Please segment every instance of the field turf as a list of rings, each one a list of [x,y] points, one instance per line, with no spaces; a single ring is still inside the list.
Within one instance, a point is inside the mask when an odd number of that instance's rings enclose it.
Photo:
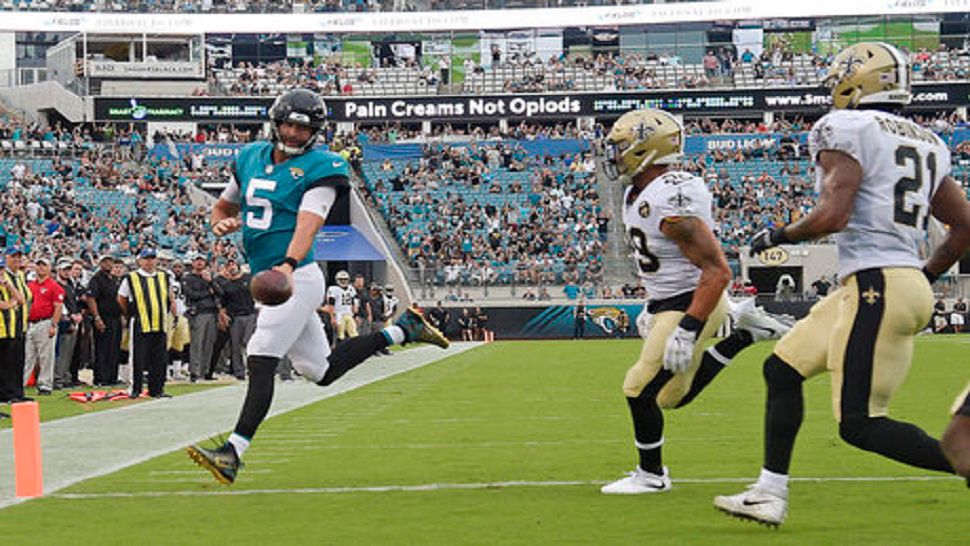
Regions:
[[[772,345],[763,343],[745,352],[690,406],[667,414],[665,457],[675,488],[665,494],[629,497],[601,496],[599,484],[619,477],[635,465],[631,428],[620,386],[626,369],[640,351],[638,341],[498,342],[272,419],[264,424],[245,458],[248,464],[233,487],[220,486],[179,451],[74,486],[55,495],[0,510],[0,540],[4,544],[66,544],[80,540],[106,544],[666,544],[966,544],[970,535],[970,491],[962,480],[913,469],[849,447],[839,439],[830,411],[828,376],[815,379],[806,387],[806,418],[796,448],[789,520],[778,531],[730,519],[713,510],[712,496],[740,492],[757,474],[761,457],[761,425],[764,394],[760,365]],[[948,420],[947,409],[970,377],[970,336],[919,337],[916,364],[893,403],[893,416],[918,423],[938,436]]]
[[[25,389],[25,395],[33,398],[39,405],[40,420],[44,422],[72,416],[102,411],[151,402],[150,398],[145,397],[133,400],[101,401],[96,402],[80,403],[70,399],[68,395],[75,392],[83,392],[127,390],[124,386],[109,388],[86,386],[82,388],[73,388],[55,391],[49,396],[39,396],[36,389],[32,387]],[[224,385],[219,383],[206,382],[193,384],[186,383],[168,384],[165,389],[165,393],[175,396],[188,394]],[[0,429],[10,428],[12,423],[10,419],[0,419]],[[0,412],[10,415],[10,404],[0,404]]]

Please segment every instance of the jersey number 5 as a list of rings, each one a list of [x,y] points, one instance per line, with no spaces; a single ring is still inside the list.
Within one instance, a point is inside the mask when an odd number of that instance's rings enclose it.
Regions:
[[[914,227],[918,225],[925,229],[928,219],[927,211],[923,211],[921,206],[913,204],[907,205],[906,200],[907,194],[917,194],[924,184],[923,163],[922,158],[916,148],[911,146],[899,146],[894,153],[897,166],[904,167],[912,163],[913,176],[904,176],[897,181],[894,188],[894,222]],[[932,198],[937,173],[936,154],[931,152],[926,157],[926,167],[929,172],[929,186],[928,199]]]
[[[248,185],[246,195],[246,202],[250,209],[246,215],[246,225],[253,229],[260,230],[264,230],[269,228],[272,222],[273,213],[272,208],[272,203],[269,199],[255,196],[255,191],[261,189],[271,192],[275,190],[277,181],[258,178],[252,178]]]
[[[634,227],[629,229],[629,233],[630,243],[634,251],[634,255],[641,273],[654,273],[659,269],[660,265],[658,257],[650,252],[648,247],[646,234],[640,229]]]

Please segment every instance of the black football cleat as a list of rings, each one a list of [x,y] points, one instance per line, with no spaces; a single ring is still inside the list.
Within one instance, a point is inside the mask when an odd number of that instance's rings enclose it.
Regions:
[[[422,342],[429,343],[447,349],[450,344],[449,340],[436,328],[429,323],[422,314],[411,309],[406,309],[398,318],[394,324],[401,327],[405,334],[405,343]]]
[[[200,466],[210,471],[219,483],[230,485],[234,482],[238,470],[243,466],[233,446],[227,442],[215,449],[207,449],[196,445],[188,446],[187,451],[188,455]]]

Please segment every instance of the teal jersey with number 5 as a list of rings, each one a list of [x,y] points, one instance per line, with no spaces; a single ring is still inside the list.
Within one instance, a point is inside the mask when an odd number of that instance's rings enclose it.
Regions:
[[[327,185],[344,188],[348,186],[349,166],[341,156],[327,151],[313,150],[275,165],[272,160],[273,143],[262,141],[245,146],[240,152],[235,162],[235,179],[240,191],[243,247],[253,274],[272,267],[284,259],[296,227],[298,211],[305,193],[314,188]],[[300,266],[314,262],[312,247],[307,256],[300,262]]]

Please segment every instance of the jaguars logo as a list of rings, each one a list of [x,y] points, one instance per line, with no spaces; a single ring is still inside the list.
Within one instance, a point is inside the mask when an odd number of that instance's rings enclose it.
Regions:
[[[650,214],[651,211],[649,202],[643,202],[639,207],[638,211],[641,218],[647,218]]]
[[[589,319],[607,335],[612,335],[626,332],[629,328],[629,315],[623,310],[616,307],[597,307],[589,310]]]
[[[305,172],[301,169],[297,167],[291,167],[290,170],[291,177],[295,180],[303,177],[304,173]]]

